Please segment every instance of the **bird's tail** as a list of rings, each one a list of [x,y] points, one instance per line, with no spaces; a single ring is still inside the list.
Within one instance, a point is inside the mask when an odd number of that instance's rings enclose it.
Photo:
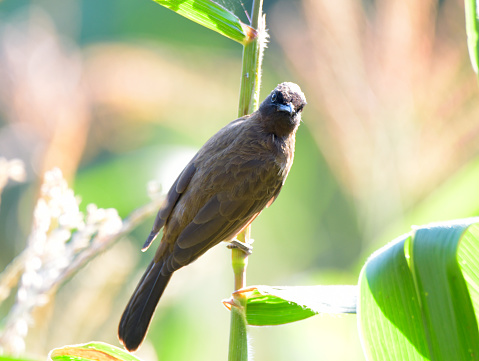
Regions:
[[[172,272],[162,273],[163,262],[156,262],[153,260],[148,267],[140,281],[122,315],[119,326],[118,334],[120,342],[124,345],[127,350],[132,351],[136,350],[142,342],[145,336],[152,317],[157,304],[172,275]]]

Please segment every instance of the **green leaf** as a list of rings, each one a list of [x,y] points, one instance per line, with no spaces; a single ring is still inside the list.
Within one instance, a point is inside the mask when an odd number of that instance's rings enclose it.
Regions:
[[[471,59],[472,67],[478,75],[479,61],[479,30],[478,5],[478,0],[464,0],[464,4],[466,15],[466,24],[467,42],[467,46],[469,49],[469,55]]]
[[[358,304],[358,322],[364,350],[369,360],[479,360],[479,334],[477,322],[479,295],[479,243],[478,218],[438,223],[418,228],[409,234],[402,236],[373,255],[364,266],[360,276],[360,296]]]
[[[474,70],[478,75],[479,61],[479,35],[478,0],[465,0],[465,8],[466,28],[468,48],[471,61]]]
[[[319,313],[355,313],[357,288],[356,286],[332,286],[284,287],[254,286],[247,289],[238,291],[247,298],[246,307],[246,316],[248,324],[257,326],[276,325],[298,321],[310,317]]]
[[[185,17],[205,27],[215,31],[223,35],[244,45],[252,41],[256,36],[256,30],[240,21],[238,17],[226,9],[212,1],[208,0],[153,0],[157,3],[168,8]]]
[[[54,361],[114,361],[118,360],[129,361],[142,361],[123,349],[101,342],[91,342],[89,343],[76,345],[66,346],[54,349],[49,354],[49,360]]]
[[[476,223],[467,230],[469,231],[465,233],[461,241],[461,245],[459,248],[457,258],[468,288],[471,298],[476,316],[476,320],[479,320],[479,272],[477,262],[478,264],[479,246],[479,227]]]

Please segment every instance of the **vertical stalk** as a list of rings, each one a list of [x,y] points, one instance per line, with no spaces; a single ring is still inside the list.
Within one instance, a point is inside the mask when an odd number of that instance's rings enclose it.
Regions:
[[[244,46],[243,51],[243,59],[238,116],[240,117],[251,113],[257,109],[259,104],[259,95],[261,79],[261,68],[263,53],[266,42],[266,35],[264,17],[262,12],[263,0],[253,0],[252,11],[251,27],[257,30],[257,36],[249,43]],[[242,295],[234,295],[234,302],[235,306],[231,308],[231,324],[230,328],[229,361],[244,361],[248,360],[248,350],[245,307],[247,302]],[[235,291],[246,286],[246,269],[248,261],[248,255],[240,249],[234,248],[232,251],[232,263],[234,275],[234,285]],[[237,237],[240,242],[250,243],[250,227],[248,227]]]
[[[250,26],[257,30],[257,36],[249,43],[244,46],[243,51],[242,70],[240,92],[238,115],[240,117],[253,112],[258,108],[261,77],[261,70],[263,53],[266,43],[266,34],[264,17],[262,12],[263,0],[254,0],[253,5],[251,22]]]
[[[229,343],[229,350],[228,361],[248,361],[248,346],[245,309],[246,301],[244,297],[240,295],[234,295],[234,304],[231,308],[230,338]],[[248,255],[237,247],[232,250],[232,263],[234,275],[234,284],[235,290],[242,288],[246,285],[246,269],[248,261]],[[242,242],[249,242],[249,226],[247,230],[239,234],[237,238]]]

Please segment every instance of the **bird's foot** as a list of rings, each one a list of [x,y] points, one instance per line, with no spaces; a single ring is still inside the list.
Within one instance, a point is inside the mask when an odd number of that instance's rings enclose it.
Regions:
[[[234,239],[230,241],[230,242],[227,246],[227,248],[232,249],[239,249],[248,255],[251,255],[252,253],[253,248],[252,244],[254,240],[252,239],[248,240],[251,241],[248,243],[242,242],[236,239]]]

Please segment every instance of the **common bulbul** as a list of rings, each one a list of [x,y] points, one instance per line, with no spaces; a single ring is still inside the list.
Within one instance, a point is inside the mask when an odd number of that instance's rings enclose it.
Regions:
[[[119,339],[128,351],[135,351],[143,341],[156,306],[174,272],[195,260],[209,249],[222,241],[230,241],[244,229],[267,207],[277,198],[293,163],[295,144],[295,135],[301,120],[301,113],[306,103],[306,99],[299,86],[293,83],[287,82],[278,85],[260,105],[257,111],[233,121],[221,129],[205,143],[180,174],[169,191],[165,201],[157,215],[151,232],[143,247],[144,252],[163,228],[162,238],[155,255],[138,284],[122,316],[119,326]]]

